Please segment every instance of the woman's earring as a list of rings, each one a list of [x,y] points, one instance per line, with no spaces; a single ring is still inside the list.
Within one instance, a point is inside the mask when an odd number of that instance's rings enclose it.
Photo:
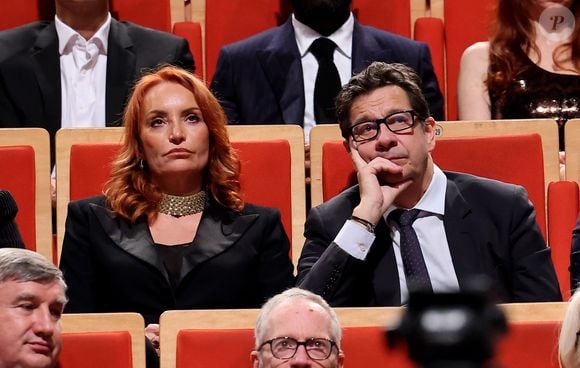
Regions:
[[[144,160],[142,159],[140,160],[139,161],[139,166],[141,170],[144,170]]]

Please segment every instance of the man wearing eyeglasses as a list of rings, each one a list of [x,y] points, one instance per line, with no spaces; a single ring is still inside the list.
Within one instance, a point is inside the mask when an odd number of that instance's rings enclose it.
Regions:
[[[435,121],[430,116],[428,107],[420,88],[420,80],[413,70],[403,65],[376,62],[350,80],[337,97],[337,114],[345,145],[357,170],[358,184],[310,211],[305,227],[306,242],[298,265],[298,285],[321,295],[333,306],[389,306],[406,304],[410,290],[438,292],[459,290],[474,277],[485,276],[490,279],[500,302],[559,301],[561,297],[550,254],[535,220],[535,211],[522,187],[460,173],[444,172],[433,163],[430,153],[435,147]]]
[[[343,366],[344,356],[340,348],[341,340],[341,328],[336,314],[321,297],[306,290],[293,288],[271,298],[261,309],[255,328],[256,348],[251,354],[253,368],[298,367],[304,368],[308,367],[339,368]]]

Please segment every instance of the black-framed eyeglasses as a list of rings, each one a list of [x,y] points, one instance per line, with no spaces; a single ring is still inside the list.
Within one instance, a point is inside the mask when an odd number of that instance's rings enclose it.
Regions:
[[[350,134],[355,142],[365,142],[375,139],[379,134],[381,124],[385,124],[390,131],[397,134],[402,134],[409,133],[415,124],[416,120],[421,118],[412,110],[406,110],[394,112],[382,118],[378,119],[360,122],[350,127]]]
[[[270,349],[273,356],[278,359],[284,360],[293,358],[298,350],[299,346],[304,346],[307,355],[313,360],[324,360],[329,358],[333,351],[335,346],[338,350],[338,348],[335,342],[331,340],[323,338],[311,338],[304,341],[299,341],[290,337],[279,337],[263,342],[258,349],[259,352],[265,345],[270,345]]]

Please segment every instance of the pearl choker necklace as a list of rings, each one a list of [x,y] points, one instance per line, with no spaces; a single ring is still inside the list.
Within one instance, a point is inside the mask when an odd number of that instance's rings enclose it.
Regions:
[[[203,211],[207,204],[207,195],[204,189],[200,192],[187,196],[179,196],[164,194],[158,207],[158,212],[176,217],[180,217],[199,213]]]

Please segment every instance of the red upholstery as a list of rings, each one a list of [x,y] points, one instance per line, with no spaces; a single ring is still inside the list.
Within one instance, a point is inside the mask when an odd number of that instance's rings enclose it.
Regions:
[[[525,187],[537,213],[537,221],[542,233],[546,236],[545,189],[543,155],[540,135],[535,134],[510,135],[486,137],[448,138],[437,139],[436,147],[432,154],[435,163],[441,168],[446,170],[463,172],[520,185]]]
[[[323,201],[327,201],[342,191],[356,183],[356,172],[349,156],[344,146],[342,141],[331,141],[323,144],[322,151],[322,175]]]
[[[557,349],[557,342],[560,322],[542,321],[544,322],[513,322],[509,324],[509,330],[507,335],[498,343],[497,356],[501,367],[506,368],[518,368],[522,367],[531,368],[558,368]]]
[[[143,26],[167,32],[171,32],[170,0],[110,0],[110,9],[112,14],[116,19],[127,20]]]
[[[287,234],[292,235],[291,176],[291,162],[290,147],[288,141],[282,140],[272,140],[270,141],[252,141],[232,142],[232,146],[238,150],[242,166],[240,179],[243,198],[248,202],[280,209],[283,224]],[[70,199],[75,200],[102,193],[103,187],[109,176],[111,168],[110,164],[118,152],[119,144],[75,144],[71,146],[70,161]]]
[[[570,273],[569,273],[572,233],[579,211],[579,190],[577,182],[565,181],[550,183],[548,190],[548,243],[552,251],[552,257],[562,292],[563,299],[568,300],[571,296]]]
[[[20,0],[16,1],[0,1],[0,23],[0,30],[8,29],[41,19],[46,20],[52,19],[55,13],[54,6],[54,1],[46,0]]]
[[[434,160],[442,169],[469,173],[521,185],[525,187],[532,202],[535,206],[538,223],[543,234],[546,235],[545,195],[543,161],[541,139],[538,134],[524,134],[526,135],[456,138],[442,138],[437,140],[436,147],[432,154]],[[322,156],[322,172],[323,200],[326,201],[355,183],[356,179],[351,161],[341,141],[324,142]]]
[[[463,0],[445,0],[444,5],[445,34],[447,93],[447,120],[457,120],[457,83],[459,72],[460,60],[464,50],[473,43],[480,41],[488,41],[490,33],[490,26],[491,21],[495,16],[492,11],[498,0],[467,1]]]
[[[111,170],[111,163],[118,152],[119,144],[75,144],[71,146],[70,157],[70,200],[76,200],[91,196],[102,194],[103,190],[103,186],[109,177]]]
[[[423,17],[416,20],[414,26],[414,40],[425,42],[429,46],[432,62],[439,86],[439,87],[444,97],[445,95],[446,88],[445,83],[444,48],[444,27],[442,19],[431,17]]]
[[[385,336],[385,327],[379,326],[373,326],[371,327],[348,327],[343,329],[343,333],[342,348],[345,355],[345,367],[385,367],[412,368],[416,366],[407,356],[406,350],[401,346],[391,350],[387,346],[387,340]]]
[[[211,81],[215,71],[218,55],[221,47],[230,43],[241,40],[267,29],[283,23],[291,12],[288,0],[253,0],[250,7],[247,0],[212,0],[206,2],[205,26],[206,74],[207,81]]]
[[[291,180],[291,156],[289,143],[285,140],[273,140],[269,141],[250,141],[232,142],[232,146],[238,150],[242,166],[240,179],[243,197],[246,202],[277,208],[281,211],[282,220],[286,233],[291,238],[292,231]]]
[[[411,13],[410,0],[393,0],[387,1],[365,0],[352,0],[352,6],[353,12],[357,18],[362,24],[371,26],[404,36],[410,38],[411,36]]]
[[[171,29],[170,0],[111,0],[111,13],[115,18],[123,20],[129,20],[133,22],[147,27],[169,32]],[[0,14],[10,14],[1,18],[0,23],[0,30],[14,27],[38,20],[51,20],[54,16],[55,12],[54,7],[54,2],[50,0],[20,0],[16,1],[4,1],[0,2]]]
[[[212,367],[229,368],[250,367],[250,353],[254,346],[254,338],[252,329],[225,329],[205,330],[180,330],[177,336],[176,346],[176,368],[203,368]]]
[[[174,23],[173,28],[173,34],[186,39],[189,44],[191,53],[192,53],[195,63],[196,69],[195,73],[199,78],[203,79],[204,71],[203,61],[202,44],[202,38],[201,27],[200,23],[196,22],[187,22],[178,22]]]
[[[17,204],[19,210],[15,220],[17,224],[23,240],[29,250],[36,250],[36,215],[35,201],[36,181],[34,149],[30,146],[5,146],[0,148],[0,182],[0,189],[9,190]]]
[[[177,336],[176,368],[198,368],[216,366],[223,368],[233,368],[249,366],[250,353],[254,345],[252,329],[201,329],[199,330],[180,330]],[[557,367],[557,339],[559,322],[510,322],[508,334],[498,342],[495,360],[505,368],[518,368],[524,366],[532,368]],[[415,366],[408,356],[403,346],[392,349],[388,349],[384,326],[374,326],[370,327],[344,327],[342,346],[345,356],[345,367],[386,367],[411,368]],[[220,364],[216,364],[216,356],[218,360]]]
[[[129,332],[125,331],[119,331],[116,332],[64,333],[62,337],[63,341],[62,350],[59,362],[59,368],[101,368],[105,367],[110,368],[133,368],[131,336]]]

